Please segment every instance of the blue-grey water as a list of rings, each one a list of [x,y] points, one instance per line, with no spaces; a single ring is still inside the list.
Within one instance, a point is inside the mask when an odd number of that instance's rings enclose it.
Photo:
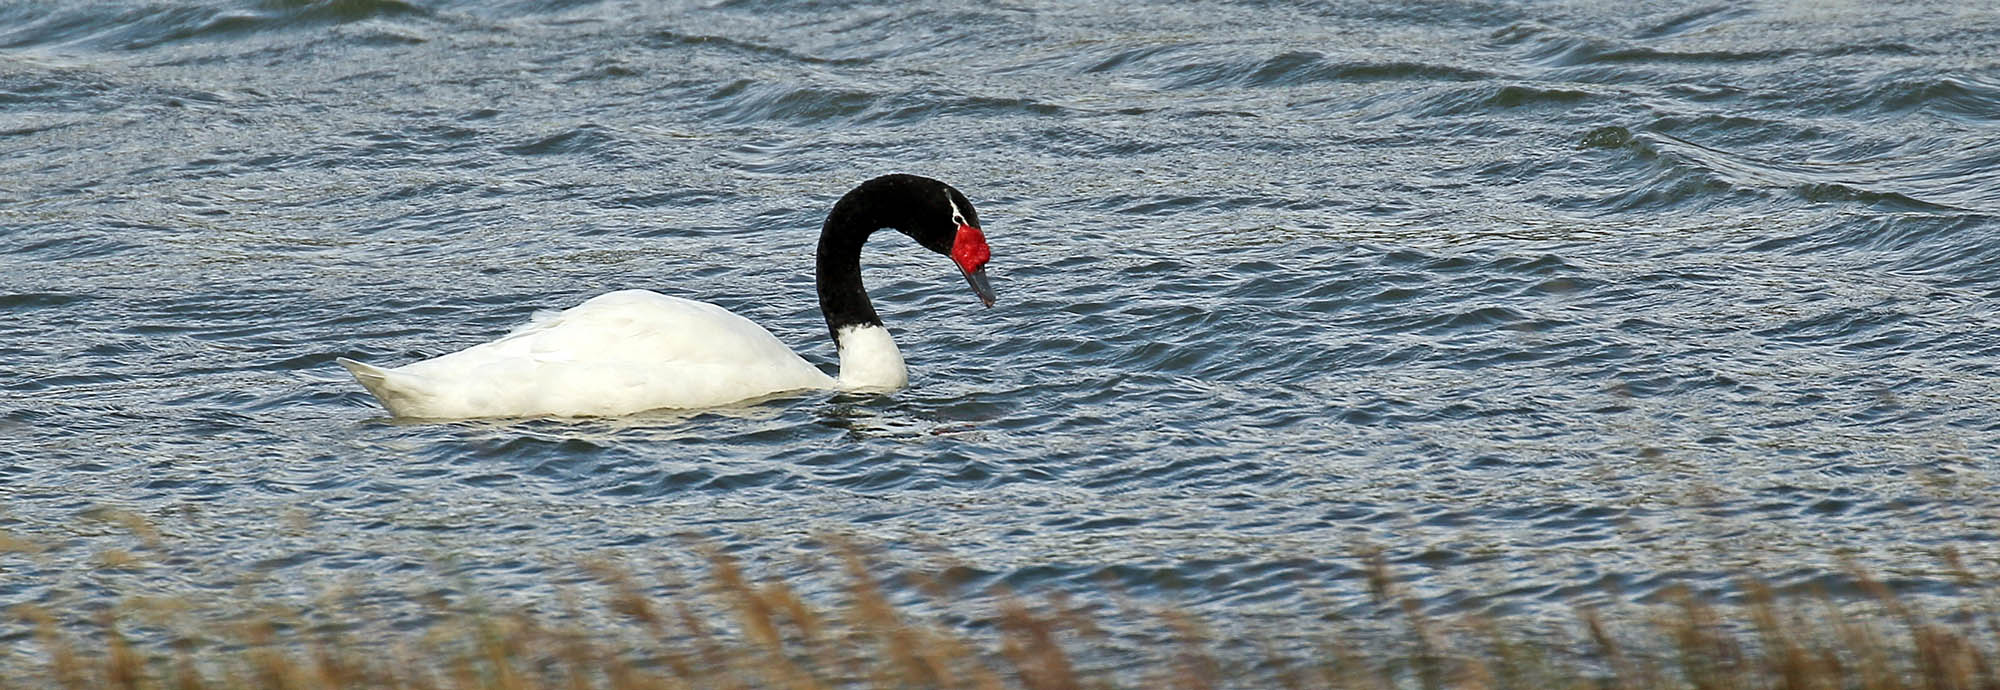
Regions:
[[[0,554],[0,602],[84,611],[132,596],[240,590],[307,597],[337,582],[395,615],[398,600],[442,587],[537,606],[595,556],[698,564],[695,534],[775,573],[796,572],[825,534],[853,534],[913,569],[948,552],[975,599],[987,584],[1089,597],[1109,588],[1234,622],[1375,611],[1358,552],[1379,547],[1425,611],[1535,614],[1617,599],[1648,601],[1674,582],[1727,593],[1736,573],[1762,571],[1784,585],[1839,585],[1843,559],[1886,572],[1902,591],[1949,599],[1957,589],[1935,554],[1949,547],[1992,567],[2000,519],[2000,7],[1965,2],[1510,2],[884,3],[301,0],[53,3],[0,1],[0,532],[41,549]],[[979,204],[1001,303],[982,310],[947,262],[885,233],[865,257],[870,288],[912,368],[912,386],[889,395],[802,394],[726,410],[591,421],[395,422],[333,363],[337,356],[393,365],[458,349],[603,291],[638,287],[715,302],[765,325],[813,361],[833,366],[811,288],[812,241],[829,204],[855,182],[895,170],[946,179]]]

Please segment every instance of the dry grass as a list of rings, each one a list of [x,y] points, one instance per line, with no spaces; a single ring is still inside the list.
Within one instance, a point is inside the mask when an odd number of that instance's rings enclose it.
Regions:
[[[1218,639],[1209,622],[1176,610],[1086,611],[1065,601],[998,594],[960,607],[958,625],[928,620],[890,598],[862,549],[841,547],[838,573],[809,583],[752,577],[730,556],[711,549],[701,585],[665,598],[616,566],[595,566],[597,606],[568,601],[561,616],[441,609],[430,623],[405,633],[359,632],[371,626],[311,623],[341,616],[338,611],[272,611],[221,621],[188,621],[189,609],[166,600],[133,601],[84,622],[28,606],[12,612],[40,631],[0,660],[0,688],[299,689],[708,689],[931,688],[1063,690],[1091,688],[1477,688],[1941,690],[2000,688],[1995,665],[2000,623],[1991,595],[1937,616],[1920,610],[1859,570],[1849,573],[1866,598],[1838,603],[1824,594],[1782,595],[1755,581],[1743,582],[1744,604],[1722,608],[1684,591],[1671,604],[1615,619],[1585,608],[1566,626],[1528,628],[1493,619],[1432,620],[1403,591],[1379,558],[1364,555],[1374,595],[1395,616],[1393,634],[1346,629],[1301,612],[1295,629],[1271,632],[1288,640],[1317,639],[1316,645],[1265,643],[1263,655],[1241,653],[1257,644]],[[1110,668],[1082,663],[1113,625],[1154,629],[1160,641],[1139,663]],[[916,582],[940,608],[951,609],[949,585]],[[838,595],[804,596],[799,587],[837,584]],[[1962,573],[1960,583],[1980,590],[1983,581]]]

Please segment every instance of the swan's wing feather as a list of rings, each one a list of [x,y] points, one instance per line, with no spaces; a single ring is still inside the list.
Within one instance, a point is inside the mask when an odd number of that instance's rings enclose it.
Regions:
[[[542,313],[500,339],[392,370],[374,370],[388,374],[383,390],[396,389],[396,402],[377,394],[392,411],[403,416],[454,417],[538,415],[613,415],[664,407],[706,407],[789,390],[832,387],[832,379],[802,359],[761,326],[714,305],[635,289],[605,294],[562,312]]]

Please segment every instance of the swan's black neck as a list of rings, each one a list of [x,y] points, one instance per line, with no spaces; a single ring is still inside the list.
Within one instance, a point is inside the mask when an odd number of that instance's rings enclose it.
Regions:
[[[957,248],[960,228],[977,228],[977,214],[960,193],[938,180],[908,174],[891,174],[868,180],[848,192],[836,202],[822,227],[816,258],[816,286],[821,308],[831,336],[838,342],[843,329],[883,325],[862,283],[860,260],[862,246],[877,229],[893,228],[908,236],[928,251],[947,256]],[[986,245],[976,231],[968,235],[977,244],[978,264],[985,262]],[[968,280],[984,281],[983,271],[974,275],[968,272]],[[977,265],[967,267],[961,260],[962,271],[981,271]],[[981,294],[983,299],[990,299],[990,290]]]
[[[816,252],[816,286],[821,308],[831,336],[837,342],[841,329],[856,326],[881,326],[882,322],[863,285],[860,268],[860,251],[869,236],[879,229],[899,225],[907,212],[898,201],[902,195],[910,193],[909,182],[897,179],[911,176],[889,176],[868,181],[848,192],[834,206],[823,225]]]
[[[816,260],[816,286],[820,304],[830,335],[837,339],[839,330],[858,325],[882,325],[862,282],[859,263],[860,248],[873,230],[847,231],[836,225],[831,216],[821,233]]]

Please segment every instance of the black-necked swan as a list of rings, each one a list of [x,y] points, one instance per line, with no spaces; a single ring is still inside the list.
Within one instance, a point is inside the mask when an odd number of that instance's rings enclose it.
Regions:
[[[879,228],[893,228],[953,260],[981,301],[990,308],[995,298],[983,268],[991,255],[973,205],[957,190],[939,180],[894,173],[866,181],[839,198],[826,218],[817,245],[815,279],[821,309],[839,355],[839,378],[830,377],[800,357],[763,327],[715,305],[641,290],[625,290],[602,295],[560,312],[542,314],[497,340],[401,367],[384,369],[342,358],[338,361],[395,416],[433,418],[618,416],[652,409],[712,407],[783,392],[811,389],[884,390],[906,386],[908,374],[900,354],[862,285],[859,257],[864,242]]]

